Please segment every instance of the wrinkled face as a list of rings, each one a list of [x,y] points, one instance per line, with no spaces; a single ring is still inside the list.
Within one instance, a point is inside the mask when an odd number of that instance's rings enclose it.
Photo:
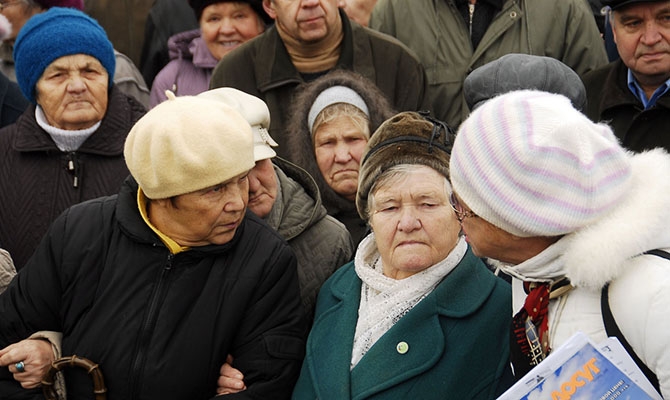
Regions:
[[[275,23],[281,27],[283,32],[285,32],[295,40],[305,43],[310,43],[319,42],[330,35],[338,34],[341,27],[341,21],[337,7],[344,6],[343,0],[264,0],[264,6],[268,15],[275,19]]]
[[[78,130],[88,128],[92,126],[103,118],[106,112],[108,103],[108,87],[109,77],[107,71],[97,59],[88,55],[78,54],[58,58],[47,67],[36,84],[36,100],[43,110],[48,122],[55,127],[66,130]]]
[[[264,218],[270,213],[277,197],[278,190],[277,177],[271,159],[266,159],[255,162],[255,167],[250,170],[248,178],[249,180],[249,197],[248,208],[259,217]]]
[[[354,122],[348,116],[341,116],[330,122],[319,125],[314,135],[314,141],[315,157],[320,171],[328,185],[338,194],[350,200],[355,200],[358,184],[360,162],[368,140],[366,136]]]
[[[248,200],[248,181],[247,172],[215,186],[167,199],[152,200],[150,204],[150,217],[161,215],[159,219],[150,219],[159,230],[183,246],[202,246],[212,244],[224,244],[230,241],[243,220]]]
[[[218,2],[210,5],[204,8],[199,22],[203,39],[207,47],[214,57],[219,60],[228,53],[243,43],[255,37],[264,31],[264,26],[262,20],[251,7],[249,3],[237,2]]]
[[[374,233],[377,246],[383,263],[385,275],[397,279],[403,279],[427,268],[446,258],[457,243],[460,230],[459,224],[448,200],[450,190],[445,177],[431,168],[424,166],[418,166],[381,184],[369,199],[370,214],[369,223]]]
[[[12,31],[6,40],[13,43],[15,40],[20,30],[30,17],[42,11],[39,7],[31,7],[22,1],[20,0],[0,0],[2,4],[2,10],[1,12],[7,19],[11,23]]]
[[[662,2],[648,2],[632,5],[613,12],[613,21],[612,26],[614,39],[622,61],[632,70],[635,76],[642,85],[659,85],[670,77],[670,1]]]

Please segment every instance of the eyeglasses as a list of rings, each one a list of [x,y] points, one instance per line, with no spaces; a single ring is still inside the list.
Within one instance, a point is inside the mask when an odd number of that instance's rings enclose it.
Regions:
[[[4,1],[0,2],[0,12],[2,12],[5,8],[22,2],[22,0],[16,0],[12,1]]]
[[[479,216],[470,210],[466,210],[458,200],[453,192],[452,192],[450,196],[450,203],[452,208],[456,215],[459,222],[463,222],[464,219],[469,217],[473,218],[477,218]]]

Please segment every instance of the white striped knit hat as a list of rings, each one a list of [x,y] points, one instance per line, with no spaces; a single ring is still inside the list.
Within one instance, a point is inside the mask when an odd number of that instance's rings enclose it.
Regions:
[[[628,154],[618,143],[612,131],[607,125],[594,123],[574,108],[565,96],[537,91],[515,91],[493,98],[474,111],[460,127],[454,143],[450,164],[451,181],[455,192],[479,217],[508,232],[520,237],[543,236],[557,236],[573,232],[601,218],[616,206],[630,187],[631,166]]]

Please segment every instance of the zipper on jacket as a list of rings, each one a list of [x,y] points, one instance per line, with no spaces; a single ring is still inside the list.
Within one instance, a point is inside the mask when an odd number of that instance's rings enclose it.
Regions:
[[[135,356],[131,365],[129,377],[130,399],[135,399],[139,394],[141,386],[141,378],[148,349],[151,343],[151,339],[157,321],[158,311],[164,299],[167,289],[167,281],[173,265],[174,255],[170,253],[150,298],[147,315],[142,324],[138,337],[138,343]]]
[[[77,156],[76,152],[69,152],[67,155],[67,169],[73,176],[73,187],[78,188],[80,183],[79,180],[80,169],[78,164]]]

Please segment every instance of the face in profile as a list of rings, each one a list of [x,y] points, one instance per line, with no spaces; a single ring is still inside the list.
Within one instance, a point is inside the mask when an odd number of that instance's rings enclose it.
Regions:
[[[204,8],[199,22],[203,40],[211,53],[218,60],[243,43],[257,36],[264,31],[264,25],[262,20],[249,4],[245,2],[218,2],[210,5]]]
[[[248,209],[261,218],[265,218],[271,211],[277,197],[278,189],[277,177],[271,159],[265,159],[256,161],[254,168],[249,171],[248,179],[249,181],[249,200]]]
[[[47,67],[36,84],[36,101],[41,107],[49,124],[55,127],[66,130],[79,130],[88,128],[101,121],[107,111],[108,99],[108,84],[110,78],[106,70],[96,58],[83,54],[77,54],[58,58]]]
[[[339,116],[331,121],[322,123],[318,126],[314,135],[314,148],[316,161],[319,169],[327,184],[339,195],[354,202],[356,196],[361,158],[368,140],[367,133],[362,131],[359,125],[354,122],[350,116]]]
[[[397,279],[403,279],[427,268],[446,258],[458,241],[460,226],[448,200],[450,187],[445,176],[427,166],[412,166],[409,170],[401,172],[387,180],[381,181],[369,198],[370,216],[368,221],[375,235],[375,240],[383,263],[385,275]]]

